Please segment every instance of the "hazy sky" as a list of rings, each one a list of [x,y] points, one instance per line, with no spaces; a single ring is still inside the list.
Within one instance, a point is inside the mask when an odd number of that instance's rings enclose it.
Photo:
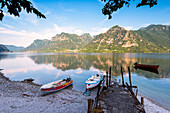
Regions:
[[[115,25],[118,25],[128,30],[134,30],[147,26],[151,24],[159,24],[170,25],[170,0],[158,0],[158,5],[151,8],[148,6],[138,8],[134,8],[139,0],[137,0],[131,4],[129,8],[125,7],[121,9],[117,12],[113,14],[113,18],[109,21],[106,16],[103,15],[101,10],[105,4],[99,0],[30,0],[36,8],[44,14],[45,14],[47,19],[43,19],[37,18],[35,14],[28,14],[24,11],[21,12],[20,18],[9,15],[9,13],[5,12],[5,16],[0,24],[0,44],[10,44],[19,46],[23,46],[25,47],[29,45],[36,39],[49,39],[56,34],[63,32],[70,33],[74,33],[80,35],[83,33],[90,33],[91,35],[95,35],[106,32],[110,28]]]

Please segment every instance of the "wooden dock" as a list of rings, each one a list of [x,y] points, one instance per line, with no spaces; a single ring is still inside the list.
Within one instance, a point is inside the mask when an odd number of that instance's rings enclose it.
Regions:
[[[137,86],[133,86],[131,80],[131,76],[130,67],[128,67],[129,79],[129,83],[131,84],[125,83],[124,82],[123,69],[121,66],[122,84],[120,84],[115,80],[112,78],[111,71],[111,66],[109,69],[109,74],[107,70],[106,73],[106,75],[104,75],[103,79],[98,87],[98,88],[95,100],[91,99],[88,100],[88,113],[101,113],[105,112],[112,113],[135,113],[133,112],[145,113],[144,106],[144,99],[142,96],[141,100],[141,104],[137,98],[138,91]],[[135,89],[136,93],[135,94],[133,89]]]

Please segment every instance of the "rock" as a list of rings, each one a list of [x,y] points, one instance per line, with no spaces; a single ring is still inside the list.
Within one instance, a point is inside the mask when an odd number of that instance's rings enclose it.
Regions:
[[[33,82],[35,80],[31,78],[28,79],[24,79],[24,82]]]

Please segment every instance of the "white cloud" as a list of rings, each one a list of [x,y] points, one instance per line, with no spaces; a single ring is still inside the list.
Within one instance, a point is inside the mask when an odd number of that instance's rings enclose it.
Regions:
[[[62,32],[68,33],[72,33],[80,35],[84,32],[83,31],[76,27],[72,26],[65,26],[61,27],[56,24],[54,24],[55,32],[55,33],[59,33],[58,34]]]
[[[8,13],[3,13],[5,17],[6,16],[9,17],[13,19],[14,19],[18,18],[13,15],[11,15]]]
[[[105,33],[108,29],[109,31],[109,28],[94,28],[93,27],[92,32],[89,33],[93,36],[96,35],[97,35],[101,33]]]
[[[80,68],[78,68],[75,73],[79,74],[83,73],[83,70]]]
[[[2,25],[7,27],[9,28],[13,28],[15,27],[5,24],[1,23]]]
[[[0,43],[5,44],[9,44],[21,46],[27,47],[28,46],[35,40],[38,39],[52,39],[50,38],[56,35],[54,34],[60,34],[62,32],[70,33],[74,33],[80,35],[84,32],[83,31],[76,27],[70,26],[63,26],[61,27],[56,24],[54,24],[52,28],[48,29],[41,30],[40,32],[31,32],[23,30],[20,30],[20,31],[8,29],[9,28],[0,27]]]
[[[108,23],[108,19],[106,17],[105,19],[100,22],[99,22],[98,26],[97,26],[93,28],[92,28],[91,32],[89,32],[92,36],[97,35],[101,33],[104,33],[108,30],[110,29],[106,27],[102,27],[106,24],[107,21]]]
[[[15,78],[15,73],[22,72],[27,73],[25,72],[31,71],[46,70],[51,70],[49,71],[55,70],[55,67],[54,67],[50,65],[43,65],[45,64],[40,65],[36,65],[33,60],[28,57],[19,57],[21,58],[9,59],[8,58],[9,63],[8,61],[8,65],[6,65],[6,60],[1,61],[1,63],[4,67],[5,68],[4,73],[6,74],[10,74],[14,75],[13,78],[14,76]],[[16,63],[16,61],[18,66],[12,65],[14,64]],[[25,65],[26,64],[28,65]]]
[[[133,26],[125,26],[124,28],[127,30],[132,30],[133,28]]]
[[[1,27],[0,28],[0,34],[1,38],[0,43],[7,44],[12,44],[20,46],[25,46],[25,47],[29,45],[36,39],[46,39],[52,34],[48,33],[45,32],[43,33],[29,32],[24,30],[16,31],[17,30],[12,30]]]
[[[52,14],[50,13],[52,12],[48,11],[43,14],[46,16]]]
[[[106,2],[99,0],[97,1],[101,3],[101,4],[105,4]]]

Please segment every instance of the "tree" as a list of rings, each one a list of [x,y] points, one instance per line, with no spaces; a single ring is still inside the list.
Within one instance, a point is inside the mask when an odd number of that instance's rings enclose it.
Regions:
[[[117,11],[119,9],[123,8],[125,6],[129,7],[131,1],[136,1],[134,0],[102,0],[100,1],[106,2],[106,3],[103,9],[102,8],[102,12],[104,15],[108,15],[109,16],[108,19],[111,19],[112,17],[112,13]],[[140,1],[137,5],[136,7],[146,6],[150,6],[150,8],[154,6],[155,5],[157,5],[157,0],[140,0]]]
[[[5,7],[7,7],[7,11],[12,15],[20,17],[19,16],[21,15],[19,14],[22,10],[23,9],[27,11],[27,13],[33,13],[37,15],[37,17],[42,18],[46,18],[45,15],[44,15],[39,11],[35,8],[34,8],[32,3],[30,1],[26,0],[0,0],[1,7],[0,8],[0,18],[1,22],[4,16],[3,9]],[[112,13],[118,11],[116,10],[120,9],[125,6],[129,7],[131,1],[136,1],[134,0],[100,0],[105,2],[106,2],[106,3],[103,9],[102,8],[102,13],[109,16],[108,19],[111,19],[112,17]],[[140,0],[140,1],[137,5],[136,7],[144,6],[149,5],[150,7],[154,7],[152,6],[157,5],[157,0]]]
[[[0,9],[0,18],[1,22],[4,16],[4,14],[3,10],[6,6],[7,10],[8,13],[9,11],[10,15],[18,16],[19,18],[20,14],[20,13],[22,10],[23,9],[27,11],[27,13],[33,13],[37,15],[37,17],[42,18],[46,18],[45,15],[44,15],[39,11],[35,8],[31,2],[26,0],[0,0],[0,6],[1,4]]]

